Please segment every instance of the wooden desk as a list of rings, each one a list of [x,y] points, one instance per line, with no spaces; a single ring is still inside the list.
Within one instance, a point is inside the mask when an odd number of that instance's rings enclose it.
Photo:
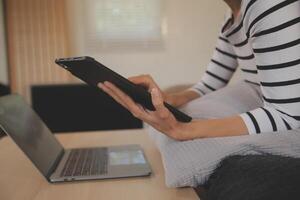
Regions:
[[[159,152],[152,141],[144,130],[128,130],[124,131],[112,131],[66,134],[60,134],[56,136],[65,148],[87,147],[113,145],[134,144],[141,144],[151,165],[153,173],[150,177],[92,181],[68,183],[52,184],[48,183],[44,178],[12,141],[9,137],[0,139],[0,198],[2,200],[86,200],[98,200],[102,199],[107,200],[113,199],[132,200],[136,199],[141,200],[170,200],[193,199],[199,199],[193,189],[189,188],[179,189],[170,189],[165,186],[164,172]]]

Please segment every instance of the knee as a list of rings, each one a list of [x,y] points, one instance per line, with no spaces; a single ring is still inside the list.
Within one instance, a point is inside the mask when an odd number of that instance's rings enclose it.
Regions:
[[[200,100],[201,99],[196,99],[186,104],[179,108],[182,112],[188,115],[194,119],[205,119],[210,118],[213,112],[213,111],[211,107],[213,106],[209,105],[208,106],[208,102]]]

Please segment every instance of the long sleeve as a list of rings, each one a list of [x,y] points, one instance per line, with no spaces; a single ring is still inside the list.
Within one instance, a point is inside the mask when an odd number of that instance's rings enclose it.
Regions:
[[[250,134],[295,129],[300,127],[300,0],[260,0],[252,1],[248,4],[252,3],[244,17],[243,23],[244,29],[253,50],[257,67],[261,88],[263,94],[264,106],[248,112],[241,114]]]
[[[221,31],[218,39],[217,44],[215,49],[211,60],[208,65],[206,70],[200,82],[199,82],[192,87],[193,90],[197,92],[201,95],[204,95],[217,90],[227,85],[229,81],[238,67],[237,57],[234,51],[233,47],[225,37],[224,38]],[[231,22],[232,18],[229,18],[224,24],[222,30]]]

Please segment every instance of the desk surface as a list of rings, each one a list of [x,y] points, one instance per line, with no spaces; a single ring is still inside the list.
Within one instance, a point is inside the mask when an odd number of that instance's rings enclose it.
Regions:
[[[122,199],[134,200],[155,199],[159,200],[199,199],[193,189],[189,188],[177,189],[170,189],[165,186],[164,173],[160,155],[154,144],[144,130],[128,130],[124,131],[114,131],[62,134],[56,136],[65,148],[88,147],[101,146],[131,144],[141,144],[151,165],[153,173],[150,177],[91,181],[67,183],[53,184],[48,183],[44,178],[12,141],[11,139],[7,137],[0,140],[0,199],[7,200],[57,200],[61,199],[66,200],[77,200]]]

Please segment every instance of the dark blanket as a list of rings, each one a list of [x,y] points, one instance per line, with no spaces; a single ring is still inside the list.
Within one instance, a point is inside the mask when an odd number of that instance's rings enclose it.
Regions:
[[[2,130],[0,126],[0,140],[1,138],[1,137],[5,136],[5,134],[3,130]]]
[[[10,93],[10,88],[7,86],[0,83],[0,96],[2,96],[6,95]]]
[[[0,83],[0,97],[6,95],[10,93],[10,88],[7,86]],[[5,136],[5,134],[1,129],[0,127],[0,138],[4,136]]]
[[[296,200],[300,200],[300,159],[271,155],[248,155],[246,156],[231,156],[224,159],[215,170],[204,185],[204,190],[202,190],[200,196],[202,200]]]

